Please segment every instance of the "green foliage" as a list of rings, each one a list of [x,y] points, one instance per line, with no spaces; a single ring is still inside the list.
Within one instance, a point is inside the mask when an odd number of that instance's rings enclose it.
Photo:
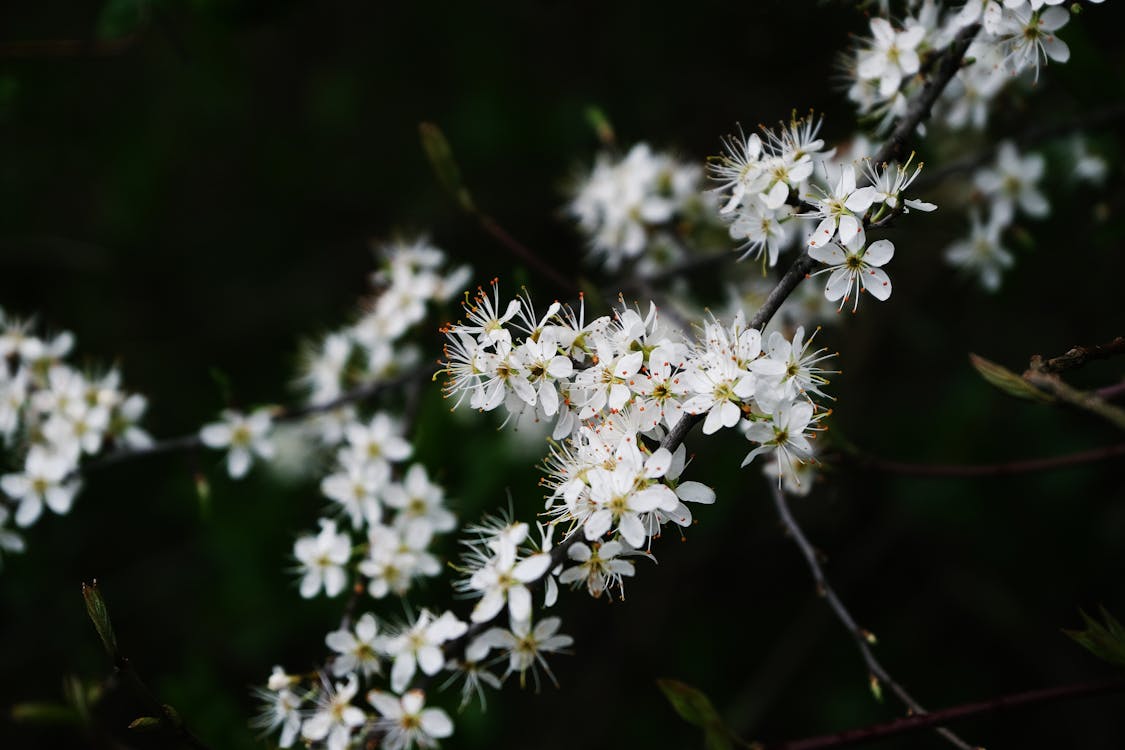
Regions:
[[[723,721],[707,696],[697,689],[679,681],[668,679],[658,679],[657,684],[678,714],[686,721],[703,729],[705,746],[709,750],[731,750],[735,745],[749,747],[748,743],[739,740]]]
[[[120,656],[116,638],[104,600],[97,585],[97,581],[93,580],[89,585],[82,583],[82,594],[85,601],[87,612],[96,629],[106,651],[112,660],[116,663]]]
[[[475,206],[470,193],[463,183],[459,168],[454,158],[450,144],[439,127],[432,123],[424,122],[419,125],[421,143],[427,157],[441,186],[451,194],[463,210],[471,213],[475,212]]]
[[[1099,659],[1125,668],[1125,627],[1103,607],[1098,607],[1102,623],[1081,611],[1079,612],[1086,626],[1086,630],[1064,630],[1063,632]]]
[[[1017,374],[997,364],[975,354],[969,354],[971,364],[986,381],[1009,395],[1019,398],[1046,403],[1054,401],[1053,397],[1039,390]]]

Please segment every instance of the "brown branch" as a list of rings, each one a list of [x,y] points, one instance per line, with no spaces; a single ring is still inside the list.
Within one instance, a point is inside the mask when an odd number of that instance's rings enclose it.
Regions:
[[[342,406],[367,400],[388,389],[394,388],[424,377],[431,377],[434,371],[429,368],[424,367],[410,370],[384,380],[377,380],[362,384],[329,401],[299,406],[280,407],[272,414],[274,425],[296,422],[311,416],[330,412]],[[83,463],[75,470],[75,474],[82,474],[136,459],[140,459],[162,454],[195,450],[204,446],[198,432],[160,440],[145,448],[127,449],[111,452]]]
[[[894,160],[901,160],[917,126],[929,117],[933,106],[952,78],[960,70],[966,51],[981,27],[978,23],[963,28],[941,55],[936,64],[936,73],[926,81],[920,94],[910,102],[906,113],[896,126],[888,139],[872,159],[873,163],[878,164],[888,163]]]
[[[1089,361],[1103,359],[1125,354],[1125,337],[1119,336],[1111,341],[1102,345],[1080,346],[1073,347],[1064,354],[1044,360],[1038,355],[1032,358],[1031,368],[1040,372],[1049,373],[1057,373],[1081,367]]]
[[[1114,125],[1125,118],[1125,105],[1119,104],[1075,116],[1066,120],[1031,129],[1011,137],[1021,148],[1029,148],[1056,137],[1085,129]],[[949,162],[936,169],[920,175],[915,185],[919,189],[924,189],[938,184],[946,178],[955,174],[972,171],[991,161],[995,156],[1003,139],[999,139],[995,144],[969,156]]]
[[[833,612],[852,637],[868,670],[872,689],[877,691],[884,683],[914,715],[925,716],[927,712],[887,671],[875,657],[870,647],[874,639],[870,632],[858,626],[854,618],[828,583],[815,550],[792,515],[783,491],[771,482],[771,490],[777,510],[783,524],[805,558],[812,574],[818,594],[826,600]],[[944,727],[938,727],[936,731],[945,739],[962,750],[972,750],[972,746]]]
[[[1059,401],[1071,406],[1091,413],[1110,422],[1120,428],[1125,430],[1125,409],[1108,403],[1093,393],[1080,390],[1069,385],[1056,374],[1040,372],[1032,369],[1022,374],[1025,380],[1041,390],[1052,395]]]
[[[106,58],[119,56],[130,50],[143,36],[142,29],[119,38],[104,40],[95,39],[83,40],[41,40],[4,42],[0,43],[0,59]]]
[[[1096,389],[1093,394],[1104,401],[1110,401],[1125,395],[1125,382]]]
[[[1125,691],[1125,678],[1109,681],[1075,684],[1018,693],[978,702],[960,705],[924,714],[897,719],[893,721],[850,730],[793,741],[764,745],[762,750],[819,750],[866,743],[931,727],[952,721],[1011,710]]]
[[[1125,455],[1125,443],[1059,456],[980,465],[938,464],[925,464],[893,461],[857,452],[853,452],[844,457],[851,463],[860,468],[913,476],[953,478],[961,477],[1004,476],[1051,470],[1100,461]]]
[[[484,230],[514,255],[525,262],[552,282],[559,290],[570,291],[575,291],[579,289],[578,285],[575,280],[555,268],[521,242],[516,239],[493,218],[489,215],[474,209],[472,212]]]

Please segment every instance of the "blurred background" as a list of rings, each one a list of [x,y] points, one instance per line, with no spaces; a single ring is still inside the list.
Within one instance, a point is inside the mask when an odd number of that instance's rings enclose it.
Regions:
[[[223,373],[235,404],[290,403],[299,342],[346,323],[374,270],[373,241],[425,232],[482,281],[499,275],[509,291],[526,282],[540,301],[560,293],[463,216],[435,182],[418,142],[418,122],[435,121],[447,134],[478,204],[555,266],[573,269],[582,242],[562,213],[567,182],[590,163],[599,145],[584,110],[599,105],[625,145],[641,139],[698,161],[718,151],[722,134],[815,108],[830,142],[854,131],[855,116],[836,79],[836,56],[868,21],[846,3],[786,2],[661,4],[570,2],[470,4],[164,0],[141,25],[130,2],[41,1],[0,3],[0,307],[77,335],[77,362],[121,364],[125,386],[151,399],[146,425],[159,437],[193,432],[227,404],[212,372]],[[257,469],[239,484],[225,480],[220,453],[156,457],[92,474],[68,517],[46,517],[27,533],[28,552],[5,559],[0,581],[0,745],[7,747],[112,747],[65,726],[12,723],[7,708],[21,702],[61,703],[66,676],[99,681],[109,670],[78,593],[81,581],[99,580],[126,654],[153,689],[213,748],[268,747],[246,724],[257,708],[250,692],[277,663],[298,671],[319,662],[342,602],[299,599],[290,569],[293,540],[322,510],[315,472],[294,484]],[[748,739],[783,740],[892,718],[900,707],[872,699],[860,655],[815,591],[799,551],[783,534],[758,469],[736,470],[749,445],[733,433],[694,443],[693,477],[716,486],[720,502],[700,511],[684,542],[665,537],[619,603],[563,595],[564,630],[576,638],[574,654],[552,660],[561,687],[521,692],[515,683],[460,716],[448,747],[697,747],[702,737],[675,715],[655,686],[657,677],[678,678],[708,693],[732,727]],[[1121,460],[1033,475],[975,480],[909,478],[841,466],[794,508],[845,603],[878,638],[877,657],[924,705],[932,708],[1113,674],[1059,632],[1101,604],[1125,618],[1125,491]],[[1017,263],[999,294],[987,295],[939,263],[940,251],[968,226],[957,212],[926,214],[893,259],[894,297],[821,333],[823,345],[842,352],[832,429],[871,455],[914,462],[981,463],[1056,455],[1121,442],[1120,433],[1086,415],[1014,400],[985,384],[967,364],[973,351],[1020,372],[1032,353],[1052,354],[1121,336],[1125,196],[1119,139],[1104,128],[1089,131],[1091,147],[1111,164],[1103,187],[1076,186],[1065,177],[1064,146],[1048,144],[1050,220],[1023,223]],[[534,465],[542,451],[497,434],[489,416],[451,417],[436,385],[425,391],[416,427],[417,455],[444,483],[458,514],[468,520],[511,503],[524,519],[542,508]],[[1088,8],[1063,30],[1073,58],[1045,69],[1031,98],[1006,102],[988,131],[997,138],[1125,101],[1124,8],[1113,3]],[[970,742],[991,747],[1125,747],[1125,700],[1118,695],[964,722],[955,727]],[[1089,365],[1072,379],[1083,388],[1120,382],[1121,361]],[[138,714],[123,698],[99,709],[106,726],[120,727]],[[885,748],[943,747],[932,733],[882,743]],[[443,603],[448,587],[438,580],[422,590],[415,604]],[[199,471],[211,480],[210,501],[201,504],[192,477]],[[435,359],[441,351],[436,321],[422,338]],[[373,607],[384,618],[403,615],[386,600]],[[926,154],[932,166],[964,154]],[[160,746],[116,731],[134,746]],[[943,205],[941,186],[923,197]]]

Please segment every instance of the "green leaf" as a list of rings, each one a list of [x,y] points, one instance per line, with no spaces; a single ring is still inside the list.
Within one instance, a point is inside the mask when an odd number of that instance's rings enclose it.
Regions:
[[[82,594],[85,601],[87,612],[95,627],[108,655],[116,664],[119,660],[119,653],[115,635],[105,604],[95,579],[90,585],[82,583]]]
[[[1064,633],[1098,658],[1115,665],[1125,667],[1125,627],[1103,607],[1098,607],[1102,622],[1096,620],[1080,610],[1080,614],[1087,627],[1083,630],[1063,630]]]
[[[706,750],[732,750],[734,735],[725,725],[707,696],[697,689],[679,681],[668,679],[660,679],[656,682],[677,713],[686,721],[703,729]]]
[[[475,214],[475,205],[469,192],[463,183],[459,168],[454,158],[450,144],[438,126],[432,123],[422,122],[419,126],[421,144],[441,186],[451,194],[464,211]]]
[[[12,721],[19,723],[41,725],[71,725],[79,723],[80,719],[78,714],[73,708],[64,705],[45,703],[26,702],[16,704],[11,707],[10,714]]]
[[[154,717],[140,717],[132,721],[128,726],[129,730],[140,731],[151,731],[160,728],[162,723],[161,719]]]
[[[599,107],[593,106],[586,107],[586,117],[589,123],[594,130],[600,142],[605,146],[610,146],[614,144],[615,140],[615,133],[611,123],[606,115]]]
[[[1003,367],[977,355],[970,353],[969,357],[972,365],[987,382],[1008,394],[1019,398],[1046,403],[1054,401],[1053,397],[1043,392],[1028,382],[1021,376]]]

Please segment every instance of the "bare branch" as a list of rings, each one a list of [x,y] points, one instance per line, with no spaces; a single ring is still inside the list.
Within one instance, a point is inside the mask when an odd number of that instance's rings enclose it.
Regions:
[[[770,486],[779,515],[788,533],[797,545],[807,562],[816,585],[817,593],[826,600],[833,612],[852,637],[868,669],[873,689],[878,689],[884,683],[914,715],[927,715],[926,711],[886,670],[875,657],[870,647],[873,637],[870,632],[858,626],[854,618],[827,582],[816,551],[806,537],[790,511],[784,493],[771,481]],[[963,750],[974,750],[972,746],[944,727],[938,727],[937,732],[955,746]]]

